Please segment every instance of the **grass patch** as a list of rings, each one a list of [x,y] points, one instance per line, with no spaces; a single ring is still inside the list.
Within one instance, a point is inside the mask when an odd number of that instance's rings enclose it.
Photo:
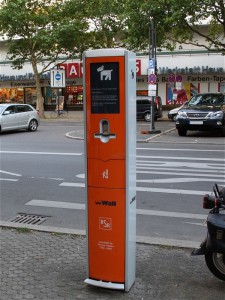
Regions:
[[[56,236],[62,236],[66,234],[64,233],[56,232],[52,232],[51,235]]]
[[[16,231],[19,233],[30,233],[32,230],[28,228],[23,227],[20,227],[16,228]]]

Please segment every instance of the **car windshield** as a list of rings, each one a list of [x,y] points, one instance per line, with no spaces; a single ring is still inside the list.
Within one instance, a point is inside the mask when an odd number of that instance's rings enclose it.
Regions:
[[[200,95],[196,95],[191,98],[188,104],[190,106],[199,106],[197,105],[211,106],[225,104],[225,98],[223,95],[219,94],[198,94]]]
[[[1,114],[4,109],[4,106],[0,106],[0,112]]]

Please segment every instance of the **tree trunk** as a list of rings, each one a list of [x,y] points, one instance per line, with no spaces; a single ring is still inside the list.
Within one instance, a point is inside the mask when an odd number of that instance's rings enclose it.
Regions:
[[[36,88],[37,98],[36,108],[39,112],[40,119],[41,118],[45,118],[44,109],[44,99],[42,95],[40,81],[40,77],[38,72],[37,65],[35,57],[32,56],[31,61],[34,73],[35,80],[36,84]]]

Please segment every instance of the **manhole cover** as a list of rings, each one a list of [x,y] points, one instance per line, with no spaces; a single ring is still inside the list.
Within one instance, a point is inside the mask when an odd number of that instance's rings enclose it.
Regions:
[[[10,222],[24,224],[40,225],[43,222],[48,218],[47,216],[35,215],[28,214],[22,213],[20,213],[16,215],[16,216],[9,220]]]

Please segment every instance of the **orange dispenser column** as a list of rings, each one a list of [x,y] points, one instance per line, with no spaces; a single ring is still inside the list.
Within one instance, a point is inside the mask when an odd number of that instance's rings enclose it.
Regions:
[[[87,276],[86,283],[105,288],[129,290],[135,280],[136,242],[136,59],[135,54],[124,49],[101,49],[84,52],[83,56],[84,70],[84,89],[85,123],[86,179],[87,235]]]

